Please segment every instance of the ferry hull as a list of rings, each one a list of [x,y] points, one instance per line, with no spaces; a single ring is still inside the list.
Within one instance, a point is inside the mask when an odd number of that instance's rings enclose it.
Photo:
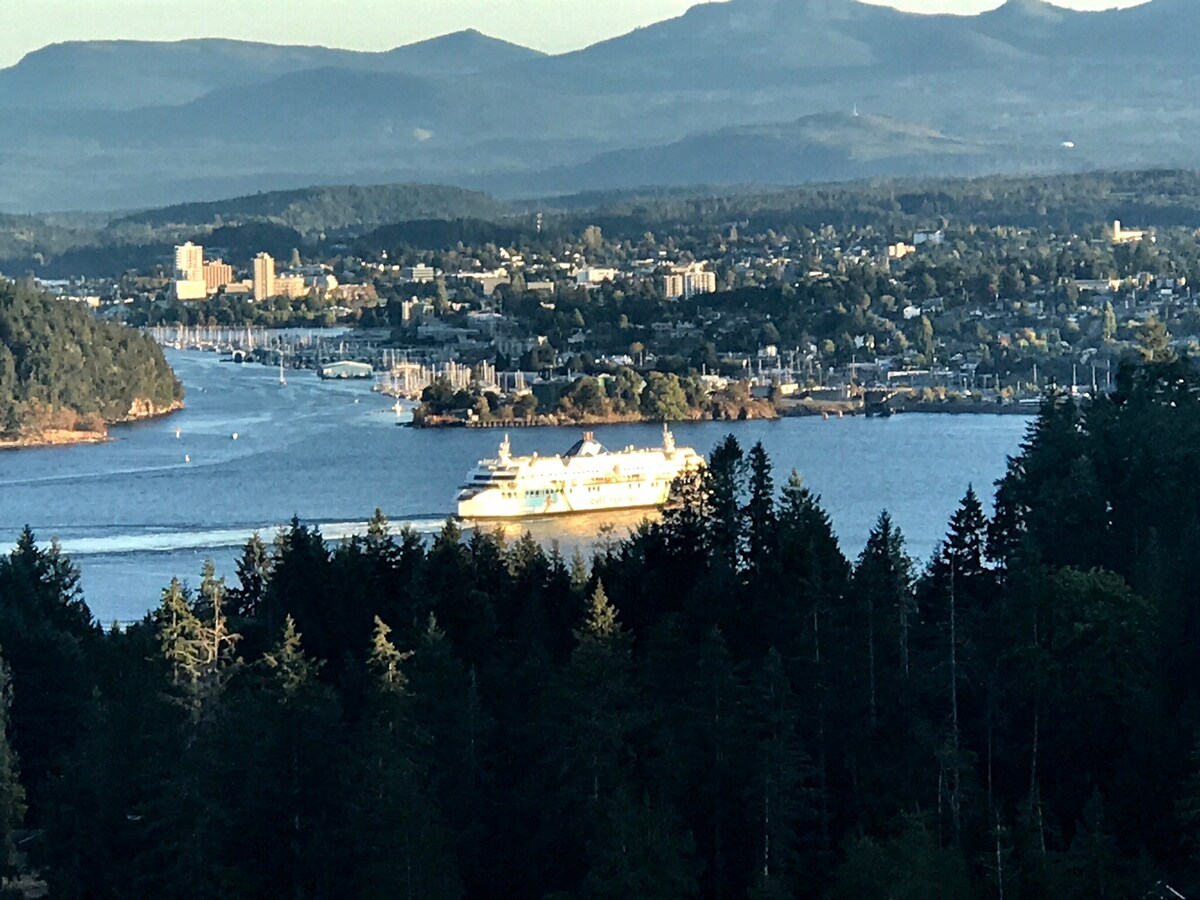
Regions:
[[[531,495],[505,496],[503,491],[495,489],[484,490],[471,498],[458,500],[458,518],[473,520],[498,520],[630,509],[647,509],[661,506],[668,500],[669,482],[659,485],[616,485],[604,490],[591,490],[586,486]]]

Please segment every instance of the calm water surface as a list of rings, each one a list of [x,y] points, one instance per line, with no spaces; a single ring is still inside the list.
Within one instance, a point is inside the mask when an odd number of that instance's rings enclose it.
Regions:
[[[209,557],[231,578],[238,549],[254,529],[269,535],[294,515],[319,526],[334,539],[358,531],[377,505],[398,525],[407,523],[424,532],[435,532],[452,509],[455,487],[479,458],[494,455],[501,433],[487,430],[418,430],[400,427],[387,399],[372,392],[370,382],[323,383],[312,373],[292,372],[285,387],[271,368],[222,364],[214,354],[168,351],[169,359],[187,388],[187,410],[167,419],[117,428],[108,444],[0,453],[0,543],[10,546],[23,524],[30,523],[41,540],[56,534],[81,568],[87,600],[101,622],[134,620],[156,604],[161,587],[175,574],[197,583],[202,562]],[[760,439],[774,460],[777,484],[794,468],[822,498],[848,556],[856,556],[880,510],[889,509],[916,556],[927,558],[945,531],[947,519],[970,482],[986,496],[1025,432],[1023,417],[904,415],[882,420],[801,418],[770,422],[681,424],[674,428],[678,444],[706,453],[731,429],[745,448]],[[588,548],[606,520],[623,533],[641,514],[546,520],[530,526],[536,537]],[[513,453],[558,454],[577,440],[577,429],[539,428],[512,432]],[[607,446],[658,445],[660,425],[613,425],[593,429]]]

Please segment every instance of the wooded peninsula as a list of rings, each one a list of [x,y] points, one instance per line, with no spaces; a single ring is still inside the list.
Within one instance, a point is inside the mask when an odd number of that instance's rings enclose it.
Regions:
[[[98,320],[77,303],[48,295],[31,284],[0,281],[0,448],[104,440],[109,424],[156,416],[182,407],[183,387],[168,365],[158,345],[134,328]]]
[[[295,520],[272,540],[250,539],[229,584],[207,564],[196,587],[174,580],[142,623],[104,631],[89,614],[71,560],[27,531],[0,564],[0,647],[7,713],[0,742],[0,841],[24,885],[46,884],[54,897],[754,898],[1139,898],[1200,891],[1200,591],[1200,375],[1189,361],[1165,360],[1121,368],[1114,393],[1082,402],[1050,397],[996,489],[994,513],[968,488],[933,559],[918,569],[885,511],[857,557],[846,556],[818,499],[796,475],[778,477],[765,451],[725,438],[703,473],[677,484],[672,506],[623,540],[602,537],[591,559],[448,524],[431,542],[376,515],[367,534],[330,547],[316,529]]]

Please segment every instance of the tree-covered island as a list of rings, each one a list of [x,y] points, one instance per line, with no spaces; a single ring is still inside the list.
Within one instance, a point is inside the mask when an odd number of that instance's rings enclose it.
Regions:
[[[742,420],[778,417],[770,391],[755,397],[747,382],[732,382],[718,389],[709,388],[698,374],[682,376],[675,373],[651,371],[644,376],[630,366],[619,366],[571,381],[534,383],[529,389],[504,393],[471,387],[455,390],[448,380],[440,378],[422,392],[420,405],[414,410],[413,423],[419,427],[596,424],[630,422],[656,422],[701,420]]]
[[[52,297],[28,284],[0,280],[0,448],[104,440],[109,425],[163,414],[181,407],[184,389],[165,360],[160,348],[148,337],[124,325],[99,321],[77,302]]]

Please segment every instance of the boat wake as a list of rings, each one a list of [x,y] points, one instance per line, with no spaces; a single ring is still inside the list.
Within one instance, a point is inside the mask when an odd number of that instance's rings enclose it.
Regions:
[[[123,534],[68,538],[61,541],[62,550],[71,557],[111,556],[144,553],[166,553],[179,551],[230,548],[242,546],[256,529],[268,544],[282,525],[272,524],[255,528],[250,526],[188,531],[171,531],[142,534]],[[367,534],[367,521],[355,522],[304,523],[318,528],[327,541],[334,542]],[[389,522],[393,535],[406,527],[422,534],[435,534],[443,527],[446,518],[420,517]]]

